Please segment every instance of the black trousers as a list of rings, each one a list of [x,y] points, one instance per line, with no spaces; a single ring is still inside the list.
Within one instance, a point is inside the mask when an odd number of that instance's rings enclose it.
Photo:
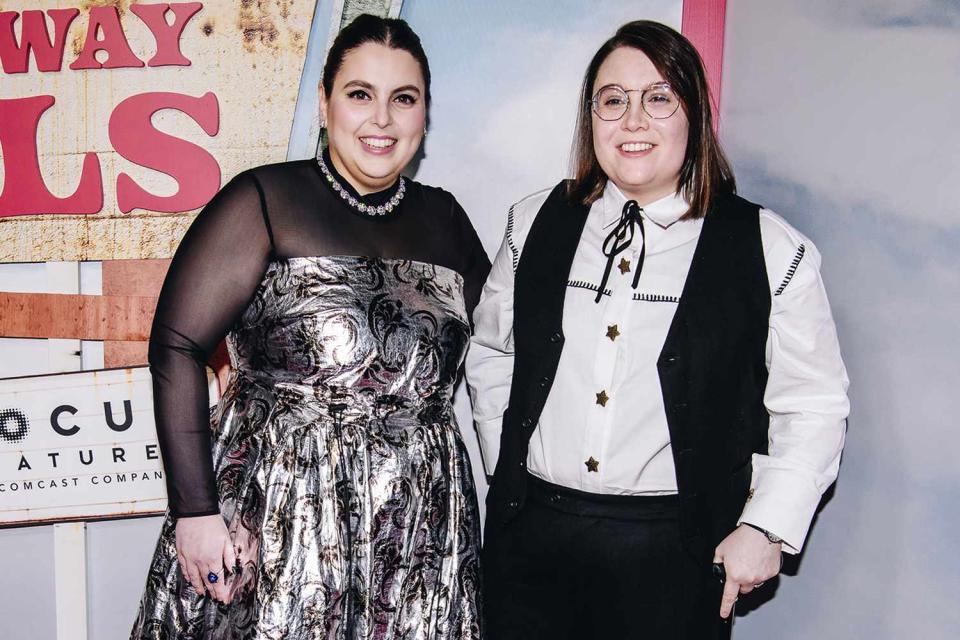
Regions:
[[[722,584],[712,575],[710,561],[697,560],[680,545],[677,496],[599,496],[549,484],[531,476],[527,501],[520,513],[505,526],[488,523],[484,551],[484,593],[487,640],[711,640],[729,637],[729,624],[718,618]]]

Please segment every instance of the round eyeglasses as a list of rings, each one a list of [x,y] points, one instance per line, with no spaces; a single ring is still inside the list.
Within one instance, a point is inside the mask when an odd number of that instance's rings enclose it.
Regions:
[[[670,117],[679,109],[680,101],[668,83],[658,83],[643,89],[636,89],[628,90],[616,85],[607,85],[598,90],[590,101],[594,113],[601,119],[607,121],[615,121],[621,119],[629,108],[630,102],[629,93],[640,93],[641,107],[646,115],[654,119],[665,119]]]

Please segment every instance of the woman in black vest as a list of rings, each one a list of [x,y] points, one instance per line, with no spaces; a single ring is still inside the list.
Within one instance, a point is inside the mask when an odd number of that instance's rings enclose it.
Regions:
[[[736,196],[733,174],[716,140],[704,70],[696,50],[682,35],[658,23],[639,21],[624,25],[595,55],[584,78],[574,150],[574,178],[511,206],[505,238],[474,315],[475,331],[467,372],[487,471],[493,478],[487,501],[485,564],[486,616],[491,639],[680,638],[708,639],[728,636],[734,601],[779,573],[782,552],[798,553],[822,493],[836,479],[848,410],[847,379],[813,244],[777,215]]]

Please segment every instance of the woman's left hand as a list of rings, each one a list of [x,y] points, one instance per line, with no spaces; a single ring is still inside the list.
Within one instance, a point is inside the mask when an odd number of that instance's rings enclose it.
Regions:
[[[729,617],[739,593],[748,593],[779,573],[781,565],[782,543],[771,544],[763,533],[745,525],[740,525],[717,546],[714,555],[714,563],[723,563],[726,577],[719,615],[723,618]]]

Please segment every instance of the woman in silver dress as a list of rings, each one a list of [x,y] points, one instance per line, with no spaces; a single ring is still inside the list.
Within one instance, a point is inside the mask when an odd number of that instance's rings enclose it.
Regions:
[[[342,30],[331,49],[324,70],[321,105],[329,146],[317,159],[258,167],[238,175],[202,210],[177,251],[160,296],[150,344],[158,432],[167,472],[169,507],[131,638],[140,639],[479,638],[479,517],[469,461],[453,414],[451,396],[469,340],[471,315],[490,265],[466,214],[450,194],[399,175],[421,144],[430,98],[430,70],[418,38],[405,22],[364,15]],[[204,363],[225,335],[234,369],[212,418],[207,410]]]

